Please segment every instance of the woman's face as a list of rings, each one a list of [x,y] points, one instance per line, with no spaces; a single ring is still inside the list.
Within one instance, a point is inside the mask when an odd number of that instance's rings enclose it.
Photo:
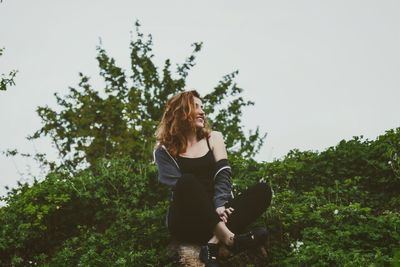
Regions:
[[[195,119],[196,117],[195,121],[196,127],[201,128],[205,127],[204,126],[205,114],[203,110],[203,107],[202,102],[199,98],[195,97],[194,96],[195,110]]]

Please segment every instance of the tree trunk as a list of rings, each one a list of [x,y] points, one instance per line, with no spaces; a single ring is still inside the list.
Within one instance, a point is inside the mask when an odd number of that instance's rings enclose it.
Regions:
[[[249,265],[257,267],[267,266],[267,255],[265,247],[260,247],[253,249],[244,251],[236,255],[232,255],[228,249],[224,246],[221,246],[219,252],[220,263],[221,267],[245,267]],[[173,241],[169,244],[168,249],[175,262],[177,267],[204,267],[204,263],[199,260],[200,245],[191,243],[185,243]]]

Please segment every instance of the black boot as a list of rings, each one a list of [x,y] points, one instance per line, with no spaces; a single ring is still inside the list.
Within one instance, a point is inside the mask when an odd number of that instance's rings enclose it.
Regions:
[[[232,247],[231,248],[232,252],[237,253],[238,253],[247,249],[256,247],[261,245],[265,243],[267,239],[267,232],[266,228],[256,228],[251,231],[247,233],[243,234],[235,235],[233,239],[234,242]]]
[[[205,263],[205,267],[217,267],[221,266],[218,263],[218,244],[209,243],[206,245],[201,247],[199,257],[201,261]]]

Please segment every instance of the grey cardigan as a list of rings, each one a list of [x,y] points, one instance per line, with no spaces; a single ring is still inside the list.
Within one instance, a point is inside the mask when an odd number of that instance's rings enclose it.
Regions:
[[[214,204],[216,208],[223,206],[231,199],[233,198],[232,187],[232,179],[231,181],[232,172],[227,159],[222,159],[216,162],[216,167],[213,173],[214,185]],[[161,145],[158,148],[154,150],[154,159],[157,165],[158,169],[158,178],[160,182],[167,185],[171,187],[172,193],[176,183],[182,175],[181,171],[175,159],[170,155],[165,146]]]

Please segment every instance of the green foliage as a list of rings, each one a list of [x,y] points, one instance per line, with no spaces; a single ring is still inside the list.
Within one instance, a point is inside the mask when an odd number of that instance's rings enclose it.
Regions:
[[[399,189],[400,183],[397,154],[400,150],[400,128],[388,131],[374,141],[364,141],[360,138],[356,137],[349,141],[341,141],[336,147],[332,147],[321,153],[293,150],[282,160],[264,165],[265,175],[274,187],[275,191],[274,204],[267,214],[266,224],[270,227],[271,237],[270,265],[275,266],[387,266],[393,261],[394,252],[399,249],[400,239]]]
[[[32,187],[24,184],[8,193],[2,200],[7,201],[7,206],[0,209],[0,222],[2,226],[0,234],[0,266],[6,265],[25,266],[30,262],[52,266],[104,266],[109,265],[132,266],[138,262],[151,261],[150,267],[155,263],[159,263],[164,259],[155,252],[166,246],[167,236],[164,226],[164,215],[167,204],[168,194],[167,190],[159,185],[156,179],[156,169],[154,165],[137,162],[133,162],[129,159],[116,159],[99,162],[94,168],[95,172],[88,170],[83,171],[71,177],[61,172],[51,172],[42,183],[36,182]]]
[[[105,80],[105,87],[101,91],[90,86],[90,78],[80,73],[79,89],[69,87],[69,94],[64,97],[55,94],[59,108],[55,110],[49,107],[39,107],[37,111],[43,122],[43,127],[34,133],[30,138],[34,139],[44,136],[50,136],[60,156],[63,160],[62,166],[73,172],[80,163],[88,163],[92,166],[97,159],[126,156],[136,160],[151,160],[153,148],[155,144],[155,131],[163,112],[164,107],[168,98],[185,89],[185,80],[189,71],[195,64],[196,55],[201,49],[202,43],[194,43],[192,53],[183,64],[177,65],[176,77],[172,74],[170,59],[166,60],[160,72],[152,60],[152,38],[150,34],[146,39],[139,29],[140,23],[136,23],[136,39],[130,43],[131,74],[128,76],[124,70],[116,65],[115,60],[107,55],[106,51],[99,45],[97,59],[100,70],[100,76]],[[258,128],[246,138],[241,126],[242,108],[254,103],[244,100],[240,95],[243,90],[237,87],[233,80],[238,73],[235,72],[224,77],[210,94],[204,95],[205,109],[209,116],[214,129],[225,133],[228,149],[237,143],[241,144],[237,153],[253,156],[262,144],[265,135],[261,138]]]
[[[268,244],[268,266],[387,266],[398,263],[400,245],[400,215],[398,210],[400,198],[395,192],[399,182],[398,171],[397,147],[400,142],[400,128],[387,132],[373,141],[364,141],[360,138],[340,142],[337,146],[320,153],[292,151],[283,159],[269,163],[261,163],[233,156],[231,163],[234,171],[234,181],[236,194],[261,179],[271,184],[275,192],[272,207],[255,223],[267,225],[270,233]],[[21,184],[2,199],[8,204],[0,210],[0,266],[27,266],[30,262],[45,266],[174,266],[173,261],[165,251],[170,239],[164,224],[168,195],[167,189],[158,183],[155,165],[149,162],[133,161],[128,158],[99,160],[92,168],[81,171],[72,176],[62,171],[53,171],[41,182],[36,181],[33,185]],[[357,166],[355,162],[360,162],[366,166]]]
[[[59,107],[56,111],[48,107],[37,108],[44,125],[30,137],[51,136],[63,162],[57,166],[40,153],[34,156],[41,162],[52,167],[45,179],[32,185],[20,183],[0,199],[6,202],[6,206],[0,208],[0,266],[174,266],[175,262],[165,250],[170,239],[164,223],[169,191],[158,183],[156,166],[152,162],[153,135],[165,102],[171,95],[184,89],[188,72],[194,66],[195,54],[201,50],[201,43],[193,43],[193,53],[176,69],[177,77],[171,76],[170,61],[166,60],[160,74],[153,62],[151,35],[146,39],[140,31],[137,22],[137,39],[131,42],[131,75],[127,76],[106,53],[103,48],[99,47],[97,59],[105,85],[101,93],[90,86],[88,77],[82,74],[78,89],[71,88],[66,97],[56,96]],[[261,147],[264,137],[260,137],[258,129],[246,137],[240,124],[242,108],[254,104],[240,97],[242,91],[234,82],[237,71],[223,78],[210,94],[204,96],[205,108],[215,129],[223,132],[230,152],[230,161],[233,171],[234,192],[238,194],[261,179],[269,183],[275,192],[272,205],[256,223],[269,227],[268,256],[267,266],[400,266],[400,196],[400,128],[390,130],[372,141],[357,137],[321,152],[292,150],[283,159],[268,163],[260,163],[250,159]],[[17,155],[17,150],[9,150],[7,155]],[[233,145],[239,143],[239,147],[233,152]]]
[[[224,133],[224,137],[227,149],[234,156],[250,158],[256,154],[263,144],[266,134],[260,136],[259,126],[255,131],[250,130],[248,136],[245,135],[241,123],[242,108],[247,106],[254,105],[254,102],[250,101],[245,101],[240,95],[243,91],[234,81],[234,79],[238,73],[238,71],[236,71],[223,77],[223,80],[215,87],[213,92],[204,96],[205,107],[205,111],[208,117],[210,117],[211,123],[214,129],[218,130]],[[239,147],[235,150],[231,148],[239,143]],[[227,105],[227,99],[229,100]]]
[[[4,74],[1,74],[0,77],[0,91],[6,91],[9,86],[11,86],[15,85],[15,83],[14,79],[17,73],[17,71],[15,70],[11,70],[8,75]],[[0,57],[3,55],[4,49],[5,48],[0,48]]]

